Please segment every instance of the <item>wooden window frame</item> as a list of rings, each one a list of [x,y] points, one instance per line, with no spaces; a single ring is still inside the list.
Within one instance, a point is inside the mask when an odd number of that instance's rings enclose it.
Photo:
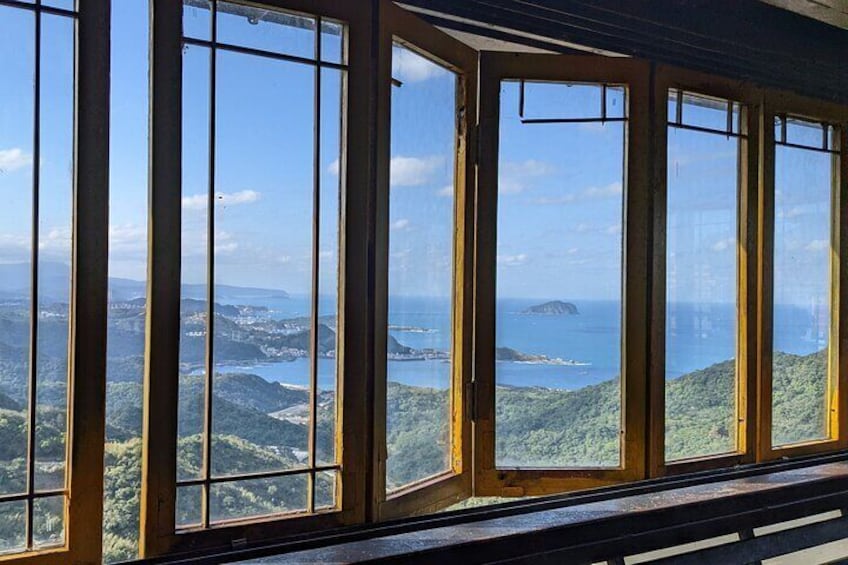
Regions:
[[[372,298],[367,277],[362,276],[363,265],[370,272],[369,238],[374,234],[371,218],[372,155],[370,142],[363,142],[363,134],[373,138],[374,105],[371,81],[376,63],[371,51],[374,33],[371,6],[339,0],[263,0],[263,6],[333,19],[346,25],[349,64],[344,90],[341,173],[344,187],[341,204],[338,325],[336,451],[341,470],[336,490],[337,510],[307,515],[274,515],[233,521],[203,529],[177,529],[175,522],[180,310],[182,156],[182,2],[174,0],[151,0],[150,205],[147,314],[140,524],[140,554],[145,558],[183,551],[208,549],[364,522],[368,409],[366,375],[371,374],[368,333]]]
[[[64,519],[65,543],[61,547],[1,555],[0,564],[62,565],[68,563],[96,563],[102,559],[102,533],[105,419],[108,234],[109,144],[110,0],[85,0],[76,2],[74,85],[73,221],[68,372],[68,425],[66,447],[66,483]],[[49,14],[50,9],[37,4],[23,9],[42,9]]]
[[[848,150],[848,107],[805,97],[782,91],[766,90],[763,96],[762,110],[759,124],[761,143],[759,159],[760,174],[759,229],[760,236],[758,242],[760,259],[758,275],[759,312],[758,345],[759,360],[758,375],[759,396],[758,400],[757,461],[764,461],[784,457],[794,457],[848,448],[848,407],[846,401],[848,386],[848,275],[848,264],[844,256],[848,251]],[[772,446],[772,383],[774,218],[775,166],[775,118],[780,115],[788,115],[829,123],[835,127],[838,165],[833,166],[832,174],[831,251],[830,255],[831,319],[828,362],[829,426],[831,438],[783,446]]]
[[[474,204],[475,184],[473,153],[477,99],[477,74],[478,52],[387,0],[380,2],[379,61],[377,78],[378,114],[377,196],[376,287],[374,392],[373,501],[371,518],[376,521],[436,511],[470,496],[472,491],[472,435],[469,402],[472,368],[472,300]],[[392,49],[394,42],[399,42],[450,69],[457,75],[457,127],[454,175],[454,223],[452,343],[451,404],[451,469],[444,473],[410,484],[393,493],[386,492],[387,351],[389,202],[392,73]]]
[[[761,92],[747,83],[664,65],[656,65],[654,73],[653,87],[654,197],[653,233],[652,309],[649,390],[649,472],[651,477],[687,473],[754,462],[756,457],[757,400],[757,222],[759,187],[758,164],[761,103]],[[737,205],[737,240],[740,245],[736,253],[737,268],[736,391],[736,452],[669,461],[665,461],[665,400],[666,366],[665,362],[667,202],[668,186],[667,170],[668,94],[671,89],[716,97],[740,103],[746,109],[740,128],[738,172]]]
[[[475,496],[512,496],[541,495],[637,480],[646,477],[647,386],[648,358],[649,286],[652,194],[650,182],[650,116],[650,68],[647,62],[633,59],[586,56],[482,52],[480,57],[478,197],[477,202],[475,261],[475,405]],[[501,81],[507,79],[545,80],[550,81],[627,84],[629,105],[626,138],[624,181],[624,208],[625,212],[622,284],[622,338],[621,383],[623,430],[621,467],[605,469],[498,469],[495,464],[495,343],[497,202],[500,96]]]

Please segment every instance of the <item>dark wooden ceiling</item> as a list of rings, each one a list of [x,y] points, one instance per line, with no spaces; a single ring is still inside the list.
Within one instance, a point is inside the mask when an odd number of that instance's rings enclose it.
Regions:
[[[768,85],[788,88],[800,93],[848,103],[848,30],[757,0],[403,0],[404,5],[424,12],[434,24],[509,40],[510,30],[539,37],[531,41],[537,46],[545,45],[545,37],[556,41],[547,45],[550,50],[568,52],[567,43],[678,65]]]

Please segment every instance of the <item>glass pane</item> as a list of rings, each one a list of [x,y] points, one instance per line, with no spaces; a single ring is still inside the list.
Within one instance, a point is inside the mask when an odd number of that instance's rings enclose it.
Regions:
[[[521,125],[516,109],[520,90],[515,82],[503,82],[501,90],[500,149],[499,157],[496,322],[495,458],[497,467],[619,467],[621,459],[622,406],[620,381],[621,353],[623,173],[625,128],[623,123]],[[536,103],[543,115],[563,115],[559,93],[554,90]],[[597,92],[590,87],[573,91],[573,106],[591,109],[597,101]]]
[[[322,53],[321,57],[322,61],[327,62],[340,64],[344,63],[345,26],[339,23],[328,21],[322,21],[321,30],[321,47]]]
[[[575,119],[600,118],[602,114],[602,85],[555,82],[524,81],[524,119]],[[624,91],[621,87],[607,91],[607,97],[609,117],[622,117]],[[520,105],[520,94],[512,102],[512,106],[503,108],[515,115]]]
[[[181,305],[179,425],[179,437],[177,462],[178,480],[200,478],[202,466],[202,445],[205,381],[207,265],[207,204],[209,185],[208,161],[209,141],[209,85],[210,51],[206,48],[188,46],[184,49],[183,64],[183,127],[182,184],[183,196],[181,268],[182,293]]]
[[[728,101],[711,97],[684,92],[683,96],[682,119],[684,124],[689,125],[723,131],[728,129],[727,117],[728,113]]]
[[[830,434],[828,422],[828,374],[827,363],[830,323],[831,180],[835,157],[830,154],[795,148],[776,146],[775,186],[773,366],[773,406],[772,445],[783,445],[828,438]]]
[[[404,86],[392,89],[392,117],[390,179],[389,286],[387,364],[387,487],[389,491],[451,469],[451,391],[454,201],[454,186],[457,78],[455,74],[400,45],[393,47],[393,74]]]
[[[64,496],[51,497],[34,500],[33,527],[33,544],[36,549],[65,545],[64,520],[65,500]]]
[[[314,68],[294,63],[225,52],[218,53],[215,237],[215,392],[212,422],[216,438],[212,456],[213,475],[298,468],[308,463],[309,402],[293,406],[284,401],[270,407],[268,401],[282,396],[278,394],[262,396],[263,406],[235,393],[247,381],[255,381],[254,368],[263,365],[262,379],[256,385],[276,391],[295,390],[308,395],[310,378],[313,216]],[[335,333],[327,325],[319,326],[319,353],[335,349]],[[234,459],[229,455],[232,449],[251,452]]]
[[[194,526],[199,526],[201,522],[202,494],[202,487],[198,486],[190,486],[186,487],[178,487],[176,499],[176,528],[186,528]]]
[[[186,37],[210,41],[211,35],[211,6],[212,2],[209,0],[183,0],[183,35]]]
[[[316,509],[332,509],[336,507],[336,488],[339,480],[338,473],[334,471],[316,473],[316,496],[315,505]]]
[[[337,339],[338,283],[341,176],[337,173],[342,155],[341,148],[341,105],[346,72],[324,68],[322,72],[321,103],[321,159],[320,174],[321,190],[318,246],[319,250],[319,331],[327,337],[322,343],[318,361],[318,417],[316,462],[322,465],[336,463],[335,447],[337,371]]]
[[[33,141],[34,18],[31,12],[0,6],[0,101],[0,199],[4,203],[0,208],[0,431],[4,439],[0,444],[0,495],[26,492],[27,412],[29,367],[30,313],[32,294],[31,282]],[[11,538],[0,536],[0,540],[14,540],[16,526],[10,522],[17,514],[16,505],[5,505],[0,516],[0,530],[10,531]],[[7,548],[17,542],[9,541]]]
[[[725,453],[736,450],[736,393],[737,223],[738,161],[739,142],[737,138],[670,127],[668,133],[668,154],[666,322],[666,366],[665,451],[666,461]],[[690,114],[690,102],[685,102],[684,115]]]
[[[315,58],[315,19],[265,7],[254,7],[241,4],[219,1],[217,5],[217,41],[239,46],[313,59]]]
[[[813,122],[790,117],[787,120],[787,142],[804,146],[816,149],[826,149],[829,145],[829,139],[825,137],[827,131],[824,125],[818,122]]]
[[[26,546],[26,502],[11,502],[9,503],[0,503],[0,555],[7,553],[13,553],[24,550]]]
[[[76,0],[41,0],[41,4],[45,6],[58,8],[68,10],[75,10]]]
[[[277,514],[303,512],[307,509],[308,475],[293,475],[267,479],[248,480],[211,485],[211,522],[218,522]]]
[[[145,344],[148,195],[148,112],[138,110],[148,107],[149,0],[123,0],[119,9],[113,9],[111,27],[110,173],[109,298],[107,348],[107,384],[106,403],[107,415],[105,459],[103,540],[104,562],[109,563],[134,559],[138,556],[143,381]]]
[[[69,18],[44,15],[42,19],[41,52],[41,142],[39,192],[39,208],[38,339],[35,486],[37,490],[63,488],[65,481],[65,439],[67,427],[67,396],[70,268],[72,261],[71,248],[73,180],[74,92],[74,21]]]

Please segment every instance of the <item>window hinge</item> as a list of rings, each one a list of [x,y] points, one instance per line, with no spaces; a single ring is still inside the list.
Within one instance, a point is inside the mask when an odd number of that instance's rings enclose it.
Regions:
[[[465,392],[466,396],[466,413],[471,421],[476,423],[477,417],[477,390],[476,381],[472,381],[467,383]]]
[[[480,161],[481,147],[481,143],[480,128],[478,123],[473,126],[474,133],[473,142],[473,161],[475,166],[479,166]]]

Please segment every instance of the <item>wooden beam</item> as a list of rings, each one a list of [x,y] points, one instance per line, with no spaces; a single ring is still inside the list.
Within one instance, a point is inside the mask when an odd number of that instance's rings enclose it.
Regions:
[[[76,37],[75,150],[73,217],[74,229],[70,320],[69,385],[68,486],[69,492],[66,516],[67,542],[73,563],[99,563],[101,559],[102,535],[106,384],[109,209],[110,5],[110,0],[89,0],[78,3],[78,31]]]
[[[175,527],[176,469],[178,423],[181,270],[182,154],[182,3],[169,0],[152,0],[151,7],[149,140],[150,138],[147,298],[144,387],[142,467],[142,487],[140,511],[140,553],[142,557],[153,557],[167,552],[171,545]]]

